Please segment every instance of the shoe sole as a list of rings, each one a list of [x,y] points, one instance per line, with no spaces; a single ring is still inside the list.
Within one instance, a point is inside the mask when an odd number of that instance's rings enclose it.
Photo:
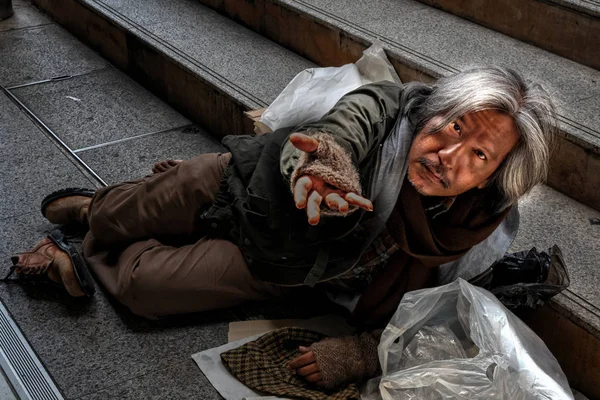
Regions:
[[[63,232],[59,229],[55,229],[48,236],[59,248],[67,253],[72,263],[75,275],[82,289],[86,296],[91,297],[95,292],[95,288],[92,277],[88,269],[85,261],[81,254],[71,245],[66,240]]]
[[[95,194],[95,190],[83,188],[66,188],[54,192],[48,195],[42,200],[41,205],[41,212],[45,219],[46,217],[46,210],[49,204],[56,200],[72,196],[80,196],[91,197]]]

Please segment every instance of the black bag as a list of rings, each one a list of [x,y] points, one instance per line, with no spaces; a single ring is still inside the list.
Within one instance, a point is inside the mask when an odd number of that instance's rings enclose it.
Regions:
[[[568,287],[570,283],[565,263],[560,248],[556,244],[547,252],[538,252],[535,247],[530,250],[509,254],[497,261],[487,270],[468,281],[474,285],[485,288],[495,295],[506,307],[513,310],[526,308],[533,309],[542,305],[552,297]]]

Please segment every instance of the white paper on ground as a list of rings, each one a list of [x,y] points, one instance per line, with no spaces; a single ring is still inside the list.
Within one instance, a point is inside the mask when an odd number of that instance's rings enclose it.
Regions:
[[[230,374],[221,361],[220,354],[227,351],[238,347],[246,343],[259,338],[262,334],[257,335],[229,343],[219,347],[206,350],[192,355],[192,357],[202,372],[221,396],[227,400],[233,400],[251,398],[260,398],[260,394],[253,391],[243,384]]]
[[[242,399],[249,400],[253,399],[268,400],[287,400],[282,398],[269,396],[263,396],[247,387],[230,374],[221,361],[220,354],[224,352],[238,347],[246,343],[257,339],[265,333],[260,333],[224,345],[219,347],[206,350],[192,355],[192,357],[202,372],[217,391],[227,400],[238,400]],[[313,318],[308,320],[290,320],[294,323],[288,326],[298,326],[331,336],[342,336],[352,334],[352,329],[341,316],[332,315]],[[277,324],[277,321],[265,321],[265,324],[258,321],[245,321],[252,322],[254,326],[258,325]],[[244,325],[238,325],[235,329],[240,329]]]

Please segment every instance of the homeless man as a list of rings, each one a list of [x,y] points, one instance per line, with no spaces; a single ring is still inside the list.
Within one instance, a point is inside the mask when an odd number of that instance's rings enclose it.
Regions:
[[[401,85],[385,82],[366,85],[346,95],[320,120],[300,127],[280,129],[264,136],[228,136],[222,141],[229,153],[201,155],[188,161],[157,163],[154,175],[96,190],[66,189],[47,196],[42,203],[42,212],[51,223],[90,225],[82,247],[85,260],[107,291],[136,314],[150,318],[229,307],[248,301],[294,295],[299,287],[314,287],[330,293],[349,293],[354,299],[350,307],[355,323],[371,329],[384,326],[396,309],[404,293],[433,284],[438,267],[458,259],[497,230],[519,198],[546,177],[554,126],[554,108],[547,93],[538,85],[529,83],[512,70],[494,67],[474,69],[441,79],[431,87],[420,83]],[[317,343],[291,365],[310,381],[331,386],[348,378],[357,379],[375,373],[377,338],[366,333],[347,342],[333,340]],[[94,293],[81,257],[59,237],[50,235],[29,252],[13,257],[14,270],[22,277],[37,273],[63,285],[73,297]],[[363,363],[358,372],[342,368],[333,356],[341,351]],[[342,345],[356,346],[351,352]]]

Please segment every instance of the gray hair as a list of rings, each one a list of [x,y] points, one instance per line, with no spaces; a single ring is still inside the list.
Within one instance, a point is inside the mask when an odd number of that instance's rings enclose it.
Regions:
[[[489,185],[494,185],[502,198],[497,208],[503,209],[516,203],[519,198],[548,177],[549,161],[557,130],[556,109],[549,95],[539,84],[527,82],[520,74],[510,69],[498,67],[488,67],[468,70],[457,74],[439,79],[432,87],[430,95],[425,98],[419,109],[416,122],[419,130],[434,117],[441,116],[443,121],[432,127],[432,132],[438,131],[448,124],[466,114],[486,110],[497,110],[511,117],[514,121],[520,136],[519,141],[490,179]]]

